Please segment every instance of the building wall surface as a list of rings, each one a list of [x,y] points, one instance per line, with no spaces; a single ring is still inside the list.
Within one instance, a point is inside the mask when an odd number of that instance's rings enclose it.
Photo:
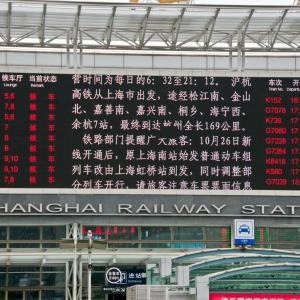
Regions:
[[[139,252],[133,253],[129,263],[133,266],[144,266],[152,257],[173,256],[192,250],[206,248],[224,248],[233,247],[231,238],[233,218],[250,218],[255,220],[257,243],[258,248],[277,248],[298,249],[300,244],[299,226],[300,222],[300,192],[260,191],[218,191],[159,191],[150,193],[146,191],[106,191],[50,190],[2,189],[0,196],[0,248],[0,258],[3,266],[0,272],[1,279],[0,300],[23,299],[28,290],[33,290],[33,299],[72,299],[72,275],[69,267],[80,257],[79,272],[83,278],[79,285],[79,299],[85,299],[87,288],[87,253],[83,249],[73,262],[73,248],[65,252],[61,249],[63,243],[74,238],[70,224],[79,224],[78,239],[86,238],[86,229],[101,230],[99,237],[108,239],[108,247],[105,251],[95,250],[94,262],[93,299],[105,299],[104,295],[99,288],[105,283],[104,274],[108,266],[113,265],[125,266],[129,261],[121,251],[136,248]],[[275,76],[300,77],[300,57],[296,55],[289,56],[263,55],[242,58],[214,55],[169,55],[149,54],[141,55],[120,53],[116,54],[77,54],[32,52],[2,51],[0,55],[0,72],[62,73],[122,74],[177,75],[243,76],[270,77]],[[193,229],[195,233],[190,237],[184,233]],[[58,259],[56,251],[61,251],[65,256]],[[25,263],[22,254],[31,255]],[[9,258],[2,254],[11,253]]]

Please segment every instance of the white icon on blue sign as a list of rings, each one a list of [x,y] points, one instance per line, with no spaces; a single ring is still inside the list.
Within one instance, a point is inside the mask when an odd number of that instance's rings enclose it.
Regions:
[[[250,234],[250,227],[248,225],[244,224],[239,227],[239,232],[240,234],[245,233]]]

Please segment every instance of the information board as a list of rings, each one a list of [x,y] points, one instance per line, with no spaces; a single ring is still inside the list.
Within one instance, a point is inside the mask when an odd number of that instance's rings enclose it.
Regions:
[[[110,75],[93,75],[21,74],[1,73],[0,78],[0,187],[97,189],[108,189],[233,190],[300,190],[300,78],[202,77]]]

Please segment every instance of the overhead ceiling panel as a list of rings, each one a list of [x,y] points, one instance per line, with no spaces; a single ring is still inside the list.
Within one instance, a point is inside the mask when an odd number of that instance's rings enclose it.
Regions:
[[[0,4],[0,46],[57,47],[66,48],[76,44],[77,47],[105,49],[110,48],[128,49],[179,50],[185,51],[194,50],[213,50],[217,48],[224,51],[236,51],[238,46],[244,51],[251,48],[251,51],[294,51],[298,49],[300,36],[300,7],[226,6],[182,5],[159,5],[147,4],[143,5],[78,1],[74,2],[63,0],[50,1],[30,0],[18,0],[14,1],[2,0]]]

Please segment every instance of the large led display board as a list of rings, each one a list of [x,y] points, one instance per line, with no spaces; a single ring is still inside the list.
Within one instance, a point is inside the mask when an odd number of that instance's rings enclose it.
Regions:
[[[300,78],[202,77],[109,75],[76,75],[1,73],[0,78],[0,188],[62,188],[89,189],[226,190],[300,190]]]

